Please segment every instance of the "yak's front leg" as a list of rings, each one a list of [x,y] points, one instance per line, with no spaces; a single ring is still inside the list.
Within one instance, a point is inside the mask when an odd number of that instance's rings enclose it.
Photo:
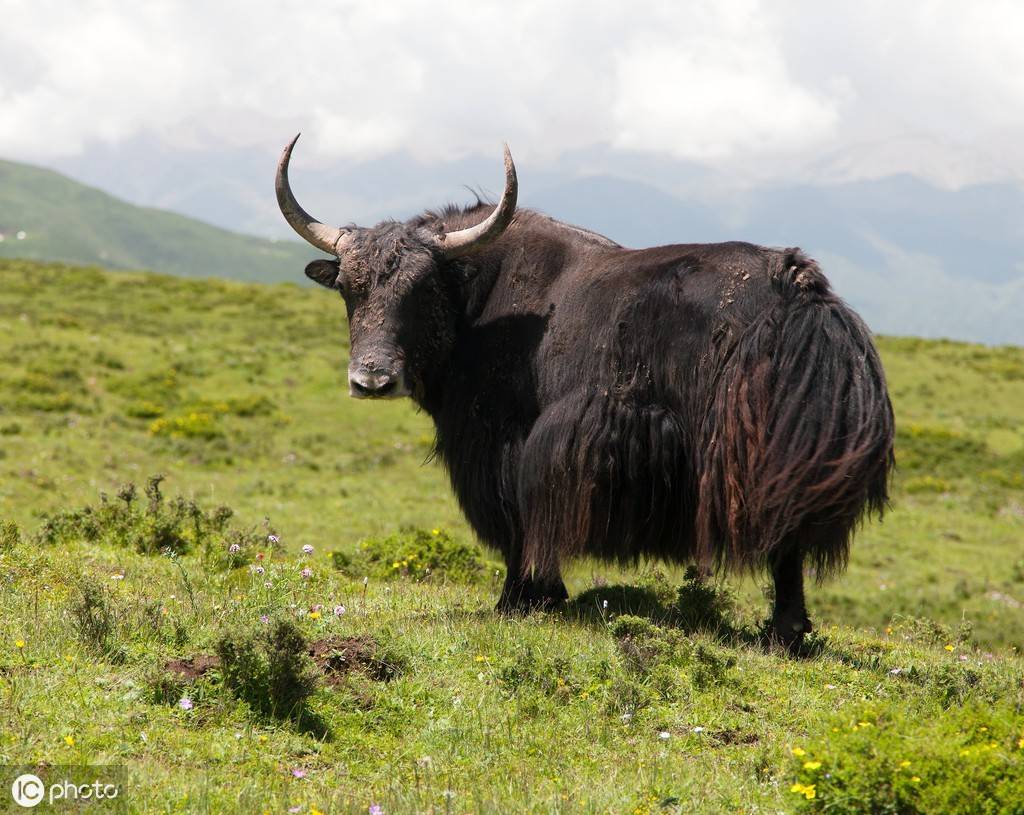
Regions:
[[[569,598],[557,564],[552,569],[548,567],[543,574],[536,569],[524,569],[521,549],[506,556],[507,573],[501,596],[497,605],[497,611],[507,614],[525,613],[533,610],[554,608]]]

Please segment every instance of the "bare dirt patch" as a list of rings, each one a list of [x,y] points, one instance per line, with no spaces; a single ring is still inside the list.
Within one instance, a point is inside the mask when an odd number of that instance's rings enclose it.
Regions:
[[[168,672],[188,681],[194,681],[204,676],[211,671],[217,669],[222,665],[219,656],[207,654],[198,654],[184,659],[172,660],[165,664],[164,669]]]
[[[401,671],[401,666],[382,651],[378,643],[372,637],[362,636],[332,636],[314,641],[310,647],[310,655],[321,670],[327,684],[338,684],[352,671],[361,671],[376,681],[388,681],[396,677]]]

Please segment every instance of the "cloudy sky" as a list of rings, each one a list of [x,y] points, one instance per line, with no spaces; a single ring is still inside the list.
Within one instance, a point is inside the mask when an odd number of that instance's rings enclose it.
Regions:
[[[554,166],[567,155],[640,155],[706,165],[722,176],[753,184],[784,176],[815,183],[913,173],[943,187],[1024,177],[1024,4],[1007,0],[830,3],[741,0],[639,3],[529,0],[516,3],[310,0],[281,2],[194,0],[0,0],[0,156],[46,164],[108,148],[135,137],[154,138],[173,148],[220,151],[241,148],[276,150],[295,130],[304,130],[304,162],[358,162],[402,151],[424,162],[496,154],[507,139],[520,162]]]

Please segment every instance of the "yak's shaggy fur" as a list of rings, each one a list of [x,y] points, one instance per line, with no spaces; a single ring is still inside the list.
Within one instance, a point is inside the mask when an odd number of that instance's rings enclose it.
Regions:
[[[373,281],[347,296],[355,348],[361,310],[373,315],[374,334],[405,361],[415,398],[437,423],[436,448],[464,511],[481,539],[504,554],[509,573],[499,606],[508,609],[558,602],[567,596],[559,573],[562,560],[581,555],[629,563],[648,557],[736,569],[770,568],[776,582],[775,633],[790,645],[811,628],[804,609],[801,566],[808,556],[821,574],[845,563],[852,532],[867,509],[882,514],[892,460],[893,418],[880,361],[864,324],[831,290],[818,266],[796,249],[772,249],[741,243],[675,245],[634,251],[590,232],[524,209],[500,238],[470,255],[449,261],[421,236],[473,225],[491,209],[483,204],[363,230],[350,253],[349,276]],[[401,272],[405,256],[411,257],[408,276]],[[388,288],[387,304],[376,293]]]

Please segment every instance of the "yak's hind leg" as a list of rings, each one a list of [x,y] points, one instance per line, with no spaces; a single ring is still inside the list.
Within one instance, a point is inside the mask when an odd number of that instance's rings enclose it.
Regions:
[[[804,552],[798,544],[792,544],[786,548],[782,548],[771,560],[771,567],[774,584],[774,605],[771,622],[771,635],[773,639],[793,651],[797,650],[802,643],[804,635],[811,632],[813,628],[806,611],[803,581],[803,568]]]
[[[557,565],[548,568],[544,574],[533,571],[524,574],[521,553],[517,553],[506,558],[507,573],[503,589],[496,608],[500,613],[511,614],[525,613],[534,610],[553,608],[564,602],[569,596]]]
[[[845,565],[853,520],[840,518],[823,521],[808,519],[795,531],[786,536],[769,559],[774,585],[774,605],[771,626],[772,637],[793,651],[798,650],[805,635],[814,631],[805,607],[803,565],[809,559],[819,579],[842,569]]]

